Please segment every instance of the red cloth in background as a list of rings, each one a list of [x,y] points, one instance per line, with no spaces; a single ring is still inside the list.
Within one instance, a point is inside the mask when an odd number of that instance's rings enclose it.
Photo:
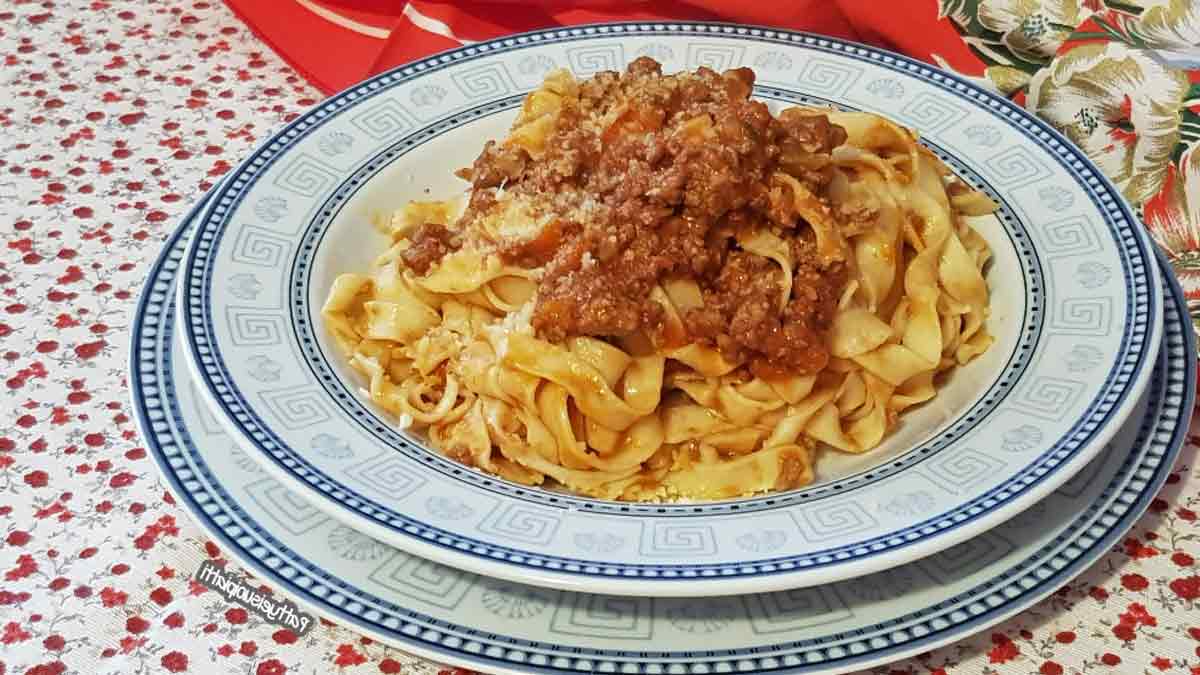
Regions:
[[[939,18],[928,2],[909,3],[920,6],[899,20],[894,3],[854,0],[791,0],[782,3],[726,0],[678,0],[671,2],[637,2],[609,0],[560,1],[473,0],[445,2],[429,0],[225,0],[247,25],[311,82],[328,94],[393,67],[471,41],[478,41],[522,31],[599,22],[650,20],[724,21],[806,31],[873,44],[927,60],[935,52],[959,72],[977,73],[982,65],[968,50],[950,22]]]

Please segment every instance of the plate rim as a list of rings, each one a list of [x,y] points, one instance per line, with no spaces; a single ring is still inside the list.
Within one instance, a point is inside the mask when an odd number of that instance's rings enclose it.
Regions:
[[[831,559],[829,563],[722,576],[610,576],[587,572],[572,572],[522,564],[440,545],[370,518],[346,504],[333,500],[277,462],[225,412],[196,358],[187,361],[209,407],[232,435],[270,472],[332,516],[400,548],[471,571],[536,585],[607,591],[618,594],[651,593],[661,595],[729,594],[817,584],[830,579],[861,575],[933,553],[977,535],[1045,496],[1098,454],[1139,399],[1154,366],[1143,354],[1131,369],[1130,381],[1101,429],[1052,470],[1022,485],[1018,494],[963,522],[914,538],[878,555],[845,561]],[[797,46],[837,45],[845,56],[898,70],[902,66],[918,77],[958,83],[991,100],[996,97],[954,75],[885,50],[809,34],[728,24],[625,22],[525,33],[498,39],[486,44],[518,42],[529,35],[581,36],[587,33],[634,26],[645,34],[672,28],[716,33],[718,37],[735,32],[756,40],[768,35]],[[1117,197],[1112,209],[1095,204],[1107,221],[1125,220],[1144,255],[1153,259],[1153,245],[1114,186],[1075,148],[1058,133],[1023,110],[1005,101],[1010,113],[1061,143],[1081,167],[1075,178],[1081,185],[1094,178],[1099,190]],[[415,73],[426,63],[451,63],[450,56],[487,51],[479,45],[443,53],[409,66],[403,66],[345,91],[359,91],[375,80],[408,69]],[[1158,266],[1152,262],[1144,272],[1151,290],[1147,300],[1150,313],[1161,317],[1162,302]],[[771,566],[776,559],[692,565],[691,569]],[[1147,348],[1155,353],[1161,340],[1161,321],[1151,319]],[[596,563],[600,566],[631,569],[663,567],[642,562]],[[195,237],[182,264],[189,270],[201,238]],[[904,529],[913,530],[950,517],[943,512]],[[178,297],[180,317],[189,316],[182,287]],[[505,556],[538,557],[528,550],[510,550]],[[300,117],[268,140],[280,138],[305,116]],[[189,325],[184,332],[193,351],[195,346]],[[1012,474],[1014,481],[1030,471],[1028,466]],[[1120,377],[1118,363],[1109,377]],[[862,544],[851,544],[838,547],[847,550]],[[418,520],[428,530],[438,529]],[[244,160],[235,174],[251,161]],[[894,531],[877,538],[895,536]],[[1099,397],[1092,406],[1102,405]],[[1096,413],[1083,413],[1084,419]]]
[[[935,638],[917,637],[905,643],[884,648],[877,654],[858,655],[829,669],[818,664],[773,670],[773,672],[831,673],[868,667],[897,660],[962,639],[1025,609],[1051,594],[1062,584],[1096,562],[1120,539],[1141,516],[1166,479],[1186,439],[1190,414],[1196,402],[1196,359],[1186,355],[1196,353],[1196,336],[1186,321],[1181,321],[1178,330],[1184,367],[1181,387],[1183,392],[1177,423],[1168,440],[1158,440],[1163,430],[1145,421],[1159,416],[1148,411],[1142,423],[1142,446],[1165,445],[1153,477],[1144,484],[1138,497],[1108,531],[1072,562],[1056,570],[1032,593],[1009,601],[1012,606],[999,613],[982,615],[967,622],[968,627]],[[527,675],[531,668],[516,669],[516,664],[500,665],[468,658],[462,653],[447,653],[395,634],[382,633],[365,625],[363,620],[344,610],[309,601],[291,588],[289,582],[252,557],[244,555],[239,544],[213,523],[188,491],[183,489],[178,476],[166,467],[166,458],[153,435],[148,432],[151,422],[146,415],[138,356],[138,338],[145,339],[144,306],[155,291],[153,286],[173,250],[178,250],[178,240],[187,230],[194,212],[171,237],[150,271],[136,305],[139,311],[130,335],[130,398],[135,410],[135,420],[169,489],[197,525],[209,536],[220,541],[225,551],[241,565],[270,582],[278,592],[320,615],[351,625],[355,630],[425,657],[441,661],[449,657],[450,662],[487,671]],[[1171,289],[1172,303],[1177,310],[1181,305],[1182,291],[1173,275],[1165,274],[1164,281]],[[1168,374],[1161,396],[1165,400],[1169,395],[1171,363],[1155,366]],[[1093,504],[1102,501],[1110,505],[1116,501],[1106,488]],[[1139,477],[1129,471],[1121,492],[1131,489],[1128,484]],[[538,672],[572,672],[574,668],[550,670],[536,666]],[[1156,263],[1166,264],[1160,252]],[[169,291],[163,304],[171,303]],[[728,656],[731,666],[736,656]]]

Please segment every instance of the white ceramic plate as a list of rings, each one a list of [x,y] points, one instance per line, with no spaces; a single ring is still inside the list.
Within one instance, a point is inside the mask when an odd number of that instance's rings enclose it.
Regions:
[[[1116,191],[1066,140],[1009,102],[919,63],[880,51],[811,36],[731,26],[672,24],[622,24],[533,33],[476,45],[406,66],[332,97],[285,128],[230,174],[203,215],[185,260],[178,304],[193,371],[202,395],[228,432],[276,479],[326,513],[377,539],[430,559],[489,576],[568,589],[652,595],[716,595],[816,585],[889,568],[945,549],[991,528],[1054,490],[1096,455],[1124,420],[1144,387],[1161,340],[1161,299],[1151,245]],[[750,65],[760,74],[756,95],[779,105],[812,102],[882,111],[920,130],[923,140],[965,179],[1001,203],[999,215],[976,223],[996,256],[989,273],[996,345],[955,375],[934,401],[904,416],[901,429],[878,450],[852,459],[827,452],[814,486],[776,495],[700,505],[633,505],[586,499],[516,485],[457,465],[402,432],[358,393],[360,385],[327,338],[317,311],[337,273],[363,269],[382,247],[365,219],[413,198],[462,190],[451,170],[469,164],[485,140],[502,134],[524,94],[553,66],[569,66],[581,77],[647,53],[670,69]]]
[[[238,560],[262,580],[320,614],[373,637],[435,659],[488,672],[520,673],[614,672],[629,673],[839,673],[898,659],[962,638],[1026,608],[1057,589],[1115,545],[1151,501],[1165,479],[1186,435],[1195,392],[1195,344],[1180,289],[1169,290],[1165,342],[1150,386],[1106,451],[1047,497],[1004,524],[926,559],[870,576],[815,588],[718,598],[683,599],[615,597],[550,590],[494,580],[428,562],[388,546],[336,521],[260,468],[210,413],[188,375],[169,297],[183,251],[181,233],[171,240],[148,282],[133,329],[131,380],[134,409],[151,451],[177,499],[233,560]]]

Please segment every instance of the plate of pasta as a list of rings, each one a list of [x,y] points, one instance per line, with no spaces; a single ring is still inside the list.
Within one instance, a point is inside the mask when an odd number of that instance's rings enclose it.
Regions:
[[[708,24],[617,24],[520,35],[451,52],[379,76],[326,101],[285,128],[230,174],[200,218],[181,271],[177,306],[199,390],[224,428],[271,473],[314,506],[389,544],[468,571],[521,582],[620,594],[713,595],[778,590],[862,575],[936,553],[1002,522],[1064,483],[1109,441],[1144,388],[1160,342],[1162,301],[1151,245],[1117,192],[1064,139],[1013,105],[950,75],[885,52],[808,35]]]

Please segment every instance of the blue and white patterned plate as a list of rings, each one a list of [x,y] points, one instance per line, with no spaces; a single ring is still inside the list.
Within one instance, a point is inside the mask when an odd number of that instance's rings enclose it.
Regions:
[[[854,580],[805,589],[702,599],[600,596],[502,582],[435,564],[388,546],[338,522],[261,469],[210,413],[189,376],[169,297],[183,256],[183,232],[176,235],[151,273],[132,333],[131,387],[138,423],[176,499],[230,555],[267,583],[324,616],[378,639],[438,660],[490,672],[521,673],[836,673],[902,658],[962,638],[1023,609],[1057,589],[1116,544],[1149,503],[1165,479],[1186,435],[1196,384],[1195,344],[1182,294],[1170,275],[1164,343],[1149,387],[1106,451],[1048,496],[1002,526],[917,562]],[[746,540],[770,548],[779,536],[768,530]],[[589,541],[599,549],[609,545],[607,535],[595,531]],[[439,510],[455,514],[455,505],[434,501]]]
[[[178,304],[191,367],[202,396],[223,426],[268,474],[320,510],[386,543],[430,559],[488,576],[567,589],[650,595],[716,595],[808,586],[879,571],[940,551],[986,531],[1052,492],[1096,455],[1129,414],[1148,380],[1161,338],[1161,295],[1151,244],[1115,189],[1063,138],[1009,102],[920,63],[868,48],[807,35],[730,26],[678,24],[621,24],[533,33],[474,45],[392,71],[330,98],[285,128],[238,167],[216,191],[183,262]],[[485,140],[503,134],[522,97],[551,67],[568,66],[581,76],[622,66],[642,53],[656,56],[669,69],[750,65],[760,74],[756,95],[778,106],[801,101],[883,111],[920,130],[923,140],[965,179],[1001,203],[999,215],[976,224],[996,255],[988,276],[992,292],[993,348],[953,376],[934,401],[906,414],[899,429],[880,449],[853,458],[826,452],[817,468],[821,483],[794,492],[702,505],[631,505],[587,499],[516,485],[464,467],[420,445],[358,394],[360,385],[330,343],[317,311],[337,273],[363,269],[384,244],[367,219],[416,197],[460,191],[452,169],[469,164]]]

